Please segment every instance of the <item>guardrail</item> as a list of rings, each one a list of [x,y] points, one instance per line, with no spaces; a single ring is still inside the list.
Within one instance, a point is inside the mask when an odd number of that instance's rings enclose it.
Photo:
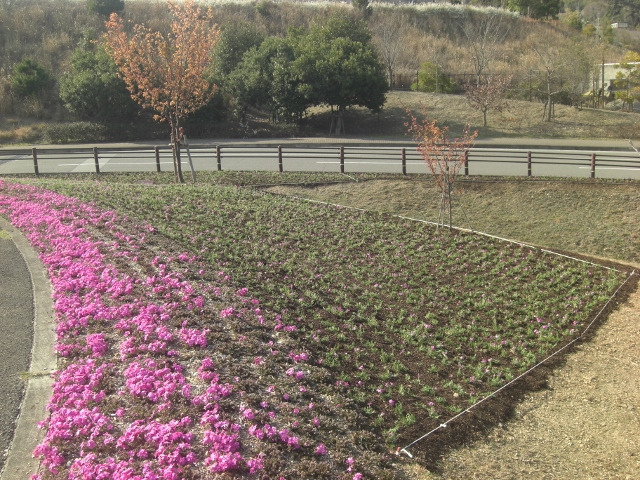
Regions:
[[[373,171],[371,165],[384,166],[389,170],[407,175],[407,164],[415,171],[418,165],[425,166],[414,146],[399,147],[357,146],[324,147],[315,145],[303,146],[251,146],[191,145],[190,151],[196,170],[261,170],[286,171],[341,171],[358,172]],[[0,150],[0,174],[20,174],[33,173],[37,175],[49,173],[92,172],[100,174],[107,165],[111,171],[164,171],[173,171],[173,157],[169,146],[143,146],[122,148],[104,147],[83,148],[77,147]],[[588,169],[590,178],[595,178],[597,169],[621,169],[640,172],[640,156],[634,152],[571,150],[471,148],[467,153],[464,174],[469,176],[471,167],[473,175],[494,174],[486,172],[499,165],[506,175],[532,176],[534,167],[547,166],[577,166],[582,169]]]

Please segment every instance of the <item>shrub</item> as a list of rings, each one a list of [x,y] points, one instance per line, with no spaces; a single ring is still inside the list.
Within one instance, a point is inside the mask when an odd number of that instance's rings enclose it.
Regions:
[[[422,66],[418,74],[418,82],[411,85],[411,90],[416,91],[434,93],[455,93],[457,90],[457,85],[449,76],[445,74],[441,66],[426,61]]]
[[[12,84],[12,88],[15,93],[21,97],[35,97],[53,83],[53,78],[41,65],[30,59],[24,59],[23,61],[15,65],[13,71]]]
[[[71,57],[70,70],[60,81],[60,97],[69,111],[86,120],[100,120],[131,119],[137,114],[140,108],[132,99],[123,80],[118,75],[118,69],[115,63],[107,53],[102,45],[96,47],[90,43],[87,48],[83,47],[76,49]]]
[[[569,27],[578,31],[582,31],[584,26],[580,13],[575,11],[572,11],[567,13],[564,19],[564,23],[566,23]]]
[[[109,139],[107,127],[98,123],[90,122],[70,122],[72,123],[51,124],[45,130],[45,141],[53,144],[84,143],[102,142]]]

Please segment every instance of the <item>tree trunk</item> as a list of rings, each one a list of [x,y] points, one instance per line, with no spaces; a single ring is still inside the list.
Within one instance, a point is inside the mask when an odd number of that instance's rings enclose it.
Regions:
[[[547,102],[548,106],[546,122],[551,122],[552,116],[552,103],[551,82],[551,76],[550,72],[547,72]]]
[[[333,110],[332,106],[332,117],[329,135],[335,134],[337,136],[345,134],[344,121],[344,106],[338,106],[337,112]]]
[[[449,228],[450,232],[452,229],[452,186],[450,176],[450,171],[448,166],[446,167],[445,182],[446,194],[448,206]]]

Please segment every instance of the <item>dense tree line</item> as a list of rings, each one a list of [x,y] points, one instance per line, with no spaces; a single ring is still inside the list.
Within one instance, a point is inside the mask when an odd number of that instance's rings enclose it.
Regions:
[[[344,134],[344,111],[350,106],[362,106],[378,112],[383,106],[388,85],[383,67],[371,42],[371,36],[365,23],[338,16],[334,16],[308,30],[292,29],[287,37],[264,36],[248,23],[231,24],[223,31],[219,47],[215,50],[210,82],[218,86],[219,91],[239,121],[243,121],[248,108],[252,107],[268,111],[276,122],[298,123],[309,107],[320,105],[329,105],[336,112],[330,131]],[[86,119],[113,120],[117,115],[126,118],[135,115],[137,110],[132,102],[115,65],[100,43],[86,42],[72,54],[69,71],[61,78],[59,95],[69,110]]]
[[[278,4],[263,0],[255,4],[216,4],[214,16],[223,33],[214,55],[214,69],[206,74],[209,81],[221,87],[212,102],[191,117],[200,124],[224,118],[242,121],[250,108],[268,112],[274,122],[298,123],[312,106],[327,105],[334,111],[332,131],[344,132],[344,112],[354,105],[377,111],[383,106],[385,89],[404,74],[419,90],[445,92],[463,91],[460,74],[474,75],[476,85],[492,75],[512,75],[511,95],[545,100],[546,91],[562,89],[554,98],[581,95],[594,81],[594,67],[605,55],[608,62],[621,61],[625,51],[602,42],[603,31],[590,30],[576,10],[562,22],[523,22],[518,15],[503,9],[442,4],[412,5],[370,4],[364,0],[353,5]],[[108,0],[51,0],[23,0],[0,3],[0,90],[0,114],[36,115],[53,118],[115,121],[113,111],[118,110],[117,119],[139,119],[145,114],[128,98],[117,71],[100,45],[107,13],[120,12],[126,22],[147,24],[153,30],[168,31],[170,23],[164,2]],[[555,17],[557,4],[552,0],[519,0],[510,7],[536,17]],[[40,77],[39,87],[26,94],[19,85],[27,72]],[[610,0],[612,11],[624,12],[633,0]],[[573,0],[576,8],[586,8],[585,0]],[[539,15],[531,13],[541,5],[545,8]],[[553,75],[546,76],[551,64]]]
[[[365,23],[340,16],[333,16],[325,22],[314,25],[307,31],[293,28],[286,37],[268,37],[258,44],[259,34],[248,25],[232,26],[223,32],[222,40],[223,48],[234,42],[235,48],[216,51],[217,62],[224,67],[218,69],[218,78],[224,90],[232,99],[241,117],[250,106],[268,110],[275,121],[299,122],[309,107],[320,105],[329,105],[335,113],[330,130],[337,133],[344,133],[344,111],[350,106],[363,106],[375,112],[381,109],[388,86],[384,69],[371,42],[371,36]],[[242,57],[238,58],[243,49]]]

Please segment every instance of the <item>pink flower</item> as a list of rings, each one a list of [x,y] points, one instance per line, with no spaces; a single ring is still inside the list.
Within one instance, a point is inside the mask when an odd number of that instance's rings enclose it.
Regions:
[[[253,420],[254,418],[254,414],[252,410],[248,408],[242,411],[242,416],[247,419],[249,420]]]
[[[352,471],[355,461],[354,461],[353,457],[348,457],[346,461],[345,462],[348,466],[347,471],[350,472]]]
[[[320,443],[316,449],[315,452],[316,455],[326,455],[328,452],[324,444]]]

